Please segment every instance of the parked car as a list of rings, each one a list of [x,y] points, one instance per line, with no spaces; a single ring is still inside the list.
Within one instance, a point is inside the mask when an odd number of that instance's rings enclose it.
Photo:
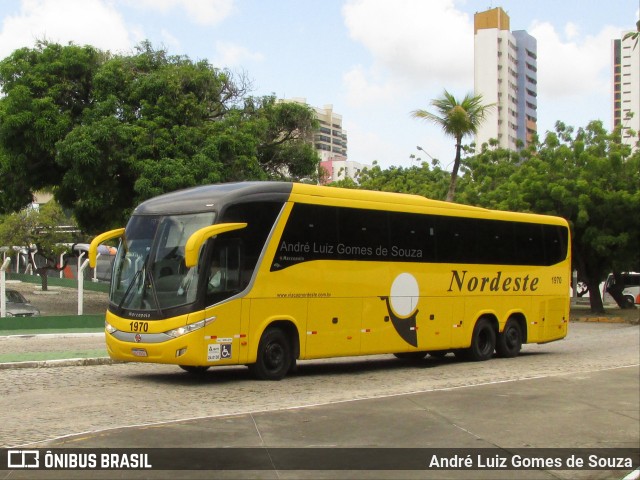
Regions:
[[[16,290],[8,289],[5,291],[6,305],[6,315],[9,317],[23,317],[40,316],[40,310],[28,302],[26,298],[19,292]]]
[[[619,278],[622,283],[622,294],[631,307],[635,304],[640,304],[640,273],[634,272],[624,272],[619,274]],[[613,298],[609,292],[609,288],[615,284],[616,280],[612,272],[608,277],[603,288],[603,301],[606,303],[611,303],[615,302]]]

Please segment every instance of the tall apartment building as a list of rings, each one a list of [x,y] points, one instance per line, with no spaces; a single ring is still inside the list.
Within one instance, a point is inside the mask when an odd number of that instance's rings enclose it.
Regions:
[[[316,117],[320,123],[320,127],[314,138],[315,147],[321,157],[321,161],[334,160],[345,161],[347,158],[347,133],[342,127],[342,116],[333,111],[333,106],[329,104],[321,108],[313,107],[316,113]]]
[[[500,147],[513,150],[518,149],[518,139],[524,147],[529,144],[537,130],[537,44],[536,39],[523,30],[510,32],[510,17],[500,7],[474,14],[474,93],[483,95],[483,104],[496,104],[485,121],[480,127],[476,136],[476,144],[478,149],[491,139],[497,139]]]
[[[315,110],[316,117],[320,124],[319,130],[314,135],[314,145],[320,158],[320,165],[327,172],[327,177],[323,179],[323,183],[327,183],[348,178],[356,179],[361,170],[371,166],[347,160],[347,133],[342,127],[342,116],[333,111],[333,106],[329,104],[321,108],[310,106]],[[292,98],[284,101],[289,101],[308,105],[305,98]]]
[[[316,117],[320,124],[319,130],[314,135],[314,145],[322,161],[333,160],[346,160],[347,154],[347,134],[342,127],[342,116],[334,112],[332,105],[326,105],[322,108],[315,107],[308,104],[305,98],[293,98],[289,99],[279,100],[285,102],[293,102],[309,106],[315,111]]]
[[[639,139],[640,127],[640,43],[636,45],[636,41],[632,38],[624,39],[626,32],[620,38],[613,40],[613,124],[614,128],[620,125],[622,129],[622,139],[623,143],[630,145],[635,149]]]

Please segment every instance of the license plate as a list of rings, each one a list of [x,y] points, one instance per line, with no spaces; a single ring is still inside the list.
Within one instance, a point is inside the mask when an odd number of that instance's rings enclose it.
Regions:
[[[132,348],[132,353],[134,356],[141,357],[147,357],[147,352],[145,349],[139,348],[134,348],[133,350]]]

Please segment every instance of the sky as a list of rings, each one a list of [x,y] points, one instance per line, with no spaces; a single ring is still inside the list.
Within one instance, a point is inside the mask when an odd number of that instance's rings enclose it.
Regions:
[[[449,168],[454,156],[454,142],[436,126],[411,117],[413,109],[430,109],[430,102],[447,90],[457,98],[473,92],[473,13],[501,6],[509,15],[511,30],[525,30],[538,40],[538,132],[553,131],[557,120],[575,127],[584,127],[592,120],[602,120],[608,130],[612,125],[612,40],[635,28],[639,12],[640,0],[327,0],[0,0],[0,60],[18,48],[33,47],[37,40],[93,46],[116,53],[132,54],[137,44],[145,40],[176,55],[185,55],[194,60],[208,60],[212,65],[246,75],[252,84],[251,95],[275,95],[279,98],[302,98],[315,107],[329,105],[343,117],[343,127],[348,133],[348,159],[369,165],[375,160],[384,168],[416,164],[411,154],[427,162],[424,152]]]

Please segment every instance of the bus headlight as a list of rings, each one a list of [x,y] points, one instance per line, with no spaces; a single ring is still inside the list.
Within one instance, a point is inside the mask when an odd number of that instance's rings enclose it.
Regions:
[[[111,325],[106,321],[105,322],[105,330],[110,334],[112,334],[117,331],[117,329]]]
[[[217,317],[211,317],[206,319],[174,329],[164,332],[165,334],[174,338],[177,338],[181,336],[203,328],[213,322]]]

